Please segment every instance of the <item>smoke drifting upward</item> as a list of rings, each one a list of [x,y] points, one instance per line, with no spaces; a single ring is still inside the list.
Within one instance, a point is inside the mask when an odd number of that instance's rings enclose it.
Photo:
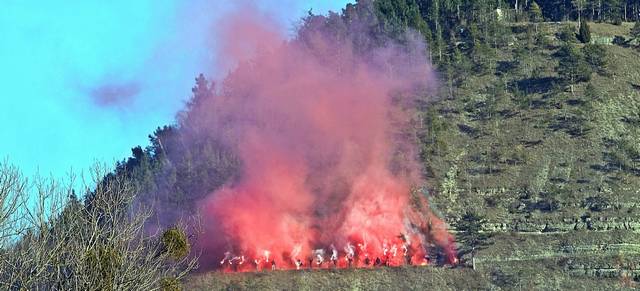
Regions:
[[[225,144],[235,149],[242,162],[242,173],[237,179],[205,198],[201,205],[205,226],[205,236],[198,242],[204,250],[202,265],[207,266],[239,266],[241,271],[270,267],[274,259],[278,268],[295,268],[312,258],[314,265],[327,267],[335,265],[339,267],[373,265],[376,258],[390,265],[425,263],[425,251],[431,243],[446,249],[450,260],[454,260],[453,241],[443,222],[430,212],[425,199],[411,191],[421,185],[421,171],[416,155],[415,141],[411,137],[412,103],[414,96],[427,93],[435,87],[434,74],[425,56],[426,49],[422,41],[408,34],[401,45],[389,39],[371,36],[371,28],[378,23],[350,20],[338,15],[309,17],[300,28],[296,38],[288,40],[248,8],[223,22],[221,59],[234,61],[237,65],[224,80],[216,95],[193,112],[198,122]]]
[[[135,82],[129,82],[120,84],[114,83],[104,84],[92,89],[90,93],[94,103],[99,106],[103,107],[116,106],[123,106],[131,102],[135,95],[140,94],[140,85]]]

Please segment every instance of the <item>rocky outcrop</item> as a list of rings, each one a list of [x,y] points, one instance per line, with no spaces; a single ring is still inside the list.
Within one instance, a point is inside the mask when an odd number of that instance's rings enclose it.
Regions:
[[[493,222],[486,223],[483,228],[485,232],[493,232],[497,233],[504,232],[543,233],[566,232],[577,230],[609,231],[612,230],[624,230],[640,232],[640,219],[635,218],[613,217],[598,217],[596,218],[586,217],[584,218],[577,218],[573,219],[567,218],[560,221],[547,222],[533,221],[519,221],[492,223]]]

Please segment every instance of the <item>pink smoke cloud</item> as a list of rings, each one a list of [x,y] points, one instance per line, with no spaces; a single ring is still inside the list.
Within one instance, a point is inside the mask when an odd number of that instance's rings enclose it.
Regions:
[[[328,253],[337,248],[343,267],[350,255],[349,247],[359,245],[351,256],[354,264],[362,267],[368,258],[382,258],[392,265],[404,264],[404,257],[390,257],[390,251],[405,246],[415,260],[422,260],[428,244],[434,243],[451,250],[453,241],[444,224],[430,212],[424,198],[412,199],[411,191],[423,183],[415,141],[411,139],[412,101],[416,95],[431,92],[436,85],[433,71],[425,55],[426,49],[422,41],[409,35],[403,46],[389,39],[381,43],[361,37],[361,23],[350,23],[339,17],[310,19],[294,40],[286,40],[269,21],[244,8],[220,25],[220,59],[235,64],[214,97],[191,113],[205,129],[231,148],[235,148],[243,164],[240,177],[206,197],[201,204],[206,230],[199,244],[205,251],[203,265],[217,265],[226,252],[257,260],[273,259],[284,268],[294,268],[298,260],[305,260],[314,250],[322,249]],[[349,35],[336,33],[341,28],[355,33]]]

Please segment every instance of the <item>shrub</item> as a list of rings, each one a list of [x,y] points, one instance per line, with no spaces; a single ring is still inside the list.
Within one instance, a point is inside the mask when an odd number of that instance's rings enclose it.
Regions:
[[[169,278],[163,278],[161,281],[161,286],[160,290],[163,291],[181,291],[183,290],[182,286],[180,282],[177,278],[171,277],[167,277]]]
[[[583,203],[583,207],[585,207],[592,211],[599,212],[606,210],[610,207],[610,203],[608,199],[600,196],[593,196],[585,199]]]
[[[563,46],[558,53],[559,60],[559,64],[556,70],[563,80],[569,84],[573,84],[577,82],[590,81],[592,71],[590,66],[584,59],[583,54],[572,45],[568,44]]]
[[[584,46],[582,50],[583,54],[584,54],[585,60],[593,69],[599,72],[605,72],[607,65],[607,52],[603,45],[589,44]]]
[[[591,36],[590,29],[586,21],[581,21],[580,24],[578,38],[582,43],[590,43],[591,39]]]
[[[188,255],[190,251],[190,246],[187,235],[184,230],[178,227],[173,227],[166,230],[163,234],[161,239],[164,250],[170,258],[177,260],[181,259]]]
[[[569,24],[566,24],[561,27],[557,35],[558,39],[560,39],[560,40],[568,43],[572,43],[576,42],[576,36],[575,31],[573,26]]]
[[[117,270],[119,269],[122,264],[122,257],[114,248],[106,246],[98,246],[86,252],[85,257],[85,269],[95,278],[100,278],[99,285],[99,289],[106,290],[113,290],[113,282],[116,277]]]
[[[519,280],[518,281],[518,276],[516,276],[512,274],[505,273],[505,272],[501,270],[496,268],[490,274],[492,282],[496,285],[503,288],[511,287],[516,286]]]
[[[636,21],[633,27],[630,32],[631,37],[635,39],[636,39],[640,38],[640,21]]]
[[[623,46],[627,44],[627,40],[626,39],[624,36],[616,35],[616,37],[615,35],[612,42],[616,45]]]
[[[623,22],[621,17],[617,16],[619,17],[617,17],[613,20],[613,24],[617,26],[623,25],[622,24]]]

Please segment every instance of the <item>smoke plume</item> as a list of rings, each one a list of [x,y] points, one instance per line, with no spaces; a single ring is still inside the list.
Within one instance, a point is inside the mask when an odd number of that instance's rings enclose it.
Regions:
[[[191,118],[227,146],[234,149],[241,161],[242,171],[238,177],[200,202],[206,233],[198,242],[204,250],[202,265],[249,270],[270,267],[273,262],[280,268],[294,268],[311,263],[321,267],[365,266],[380,263],[393,265],[425,263],[426,249],[433,244],[446,249],[453,260],[452,240],[443,223],[429,211],[426,200],[414,190],[423,183],[412,132],[414,96],[426,95],[435,88],[434,74],[425,55],[426,47],[420,38],[409,33],[399,41],[373,34],[379,25],[371,13],[369,19],[349,19],[346,15],[309,16],[298,29],[297,36],[289,40],[251,9],[242,9],[222,22],[219,59],[235,64],[212,98],[193,110]]]
[[[134,97],[140,93],[141,89],[139,84],[135,82],[130,82],[126,83],[108,83],[94,88],[89,92],[95,104],[102,107],[123,106],[131,102]]]

